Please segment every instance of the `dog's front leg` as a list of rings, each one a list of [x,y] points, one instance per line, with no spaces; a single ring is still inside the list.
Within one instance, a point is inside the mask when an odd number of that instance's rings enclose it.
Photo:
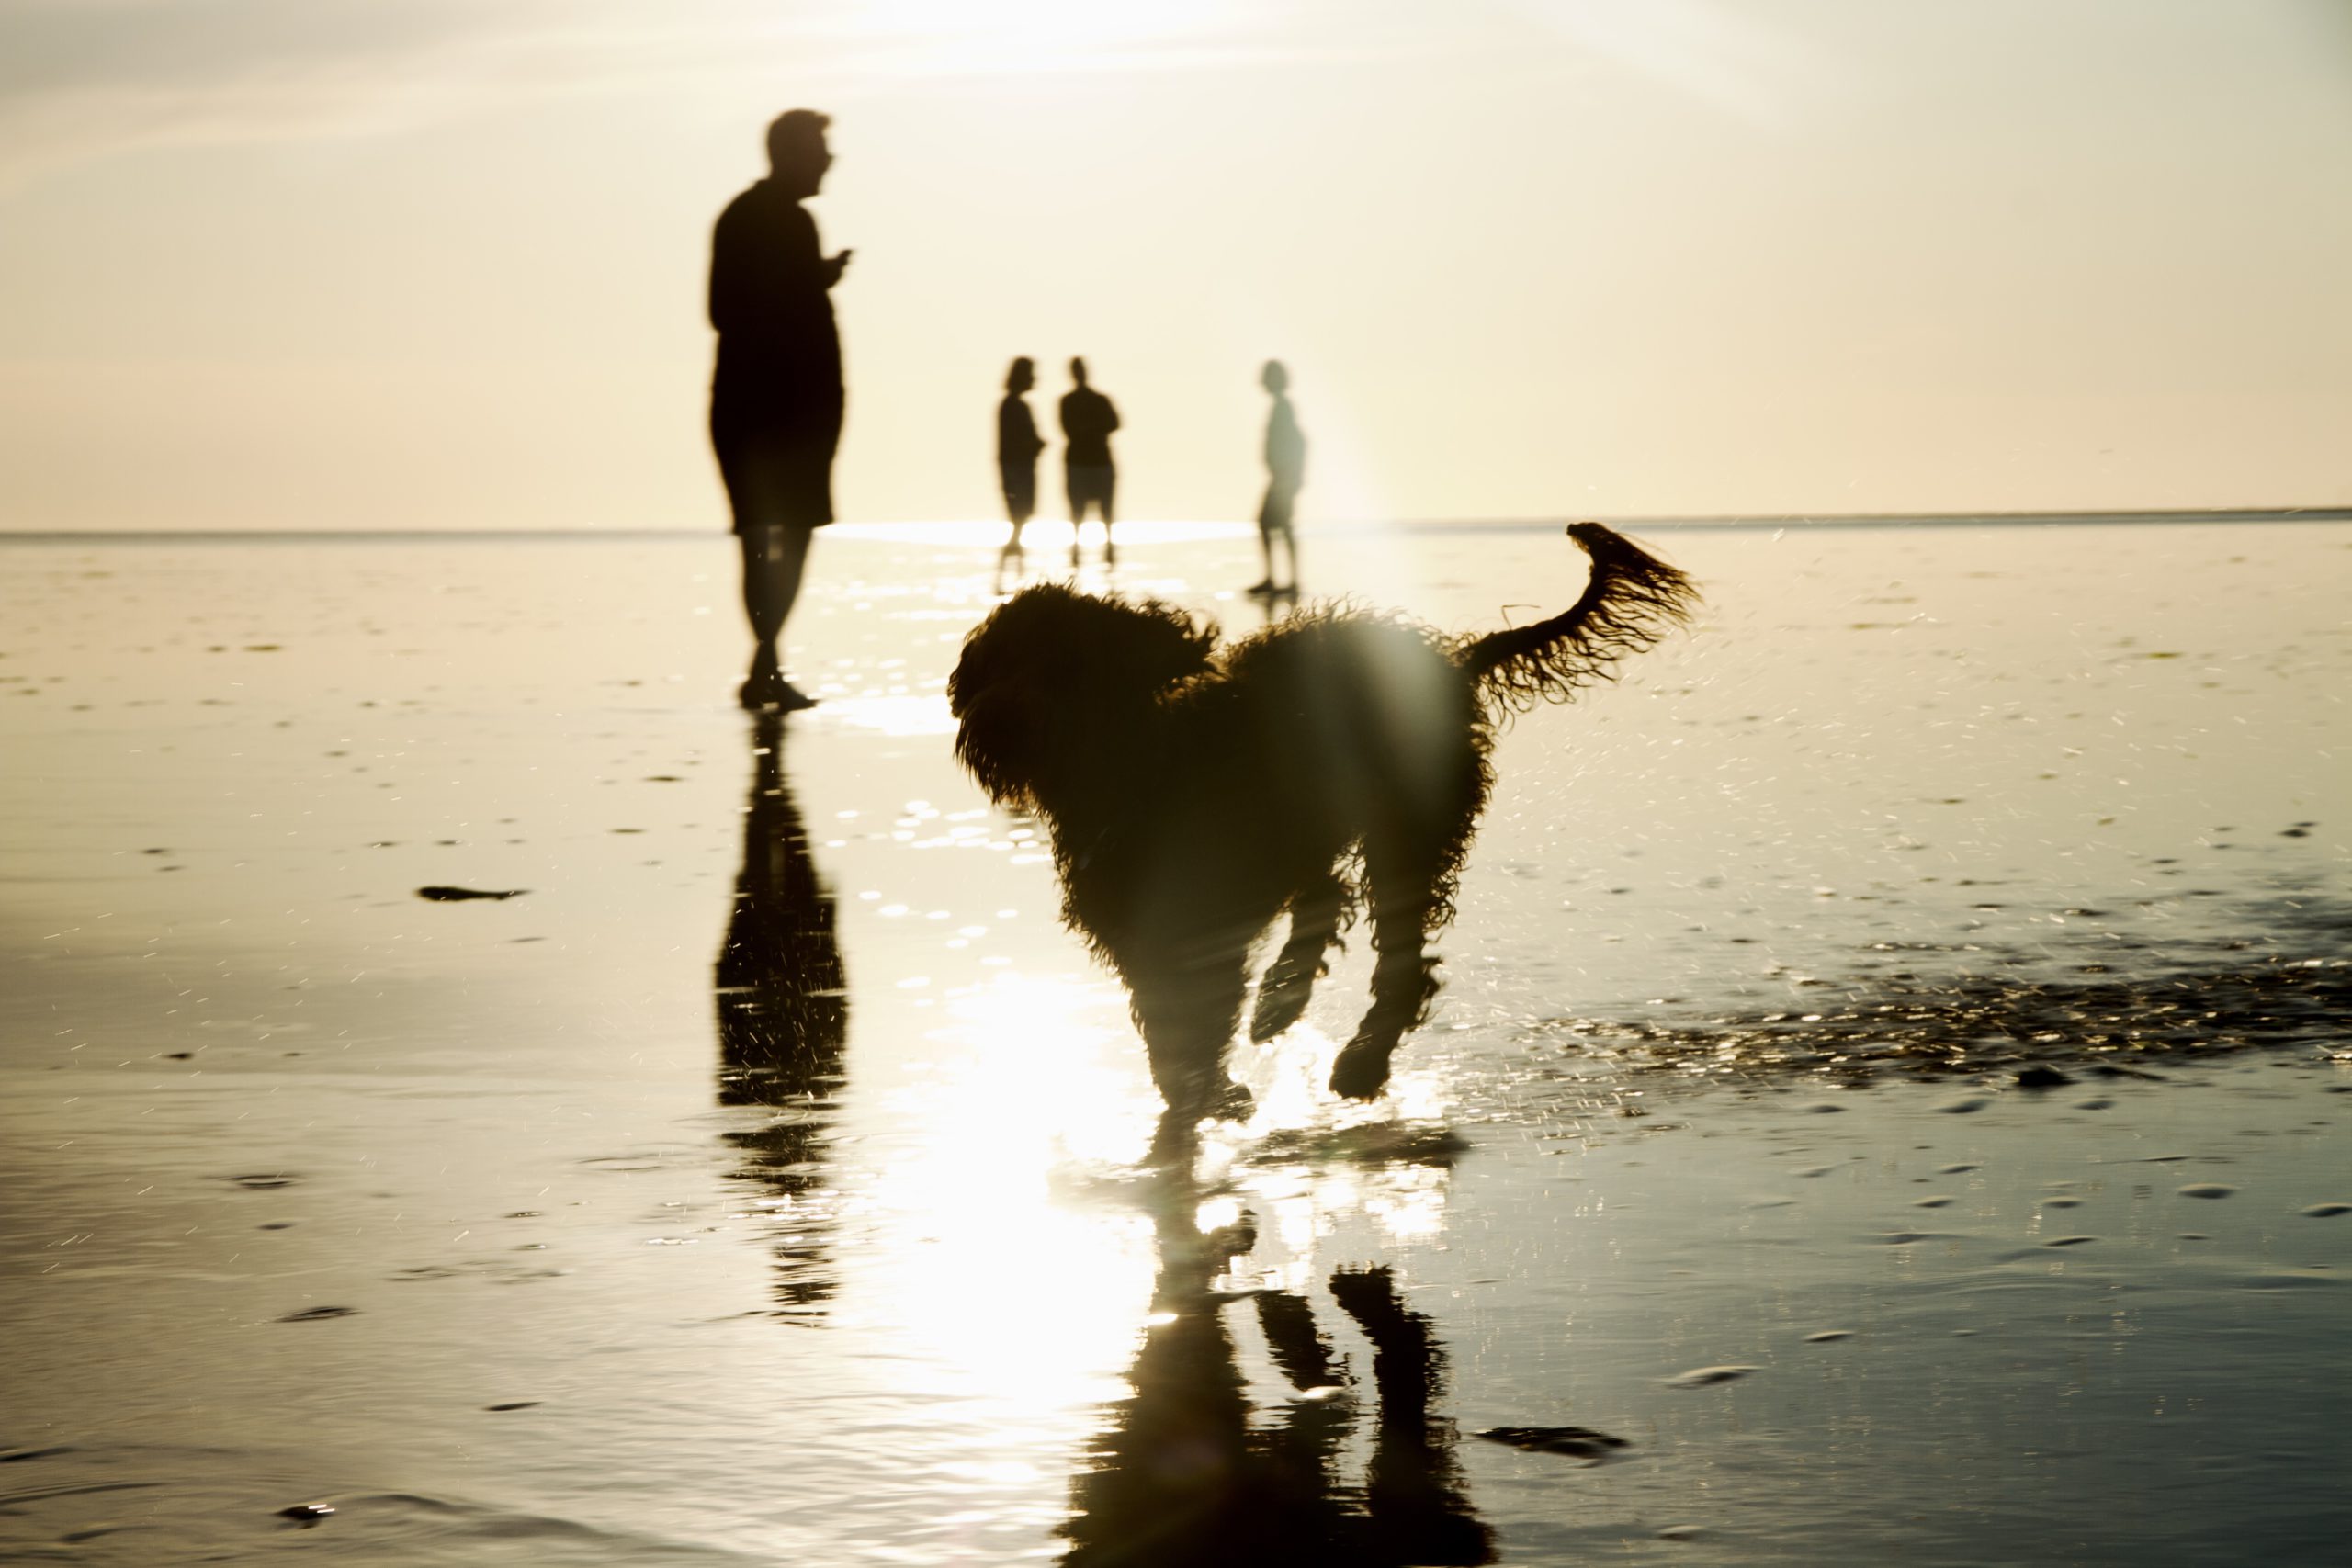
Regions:
[[[1329,971],[1324,957],[1335,942],[1348,906],[1346,886],[1334,874],[1329,874],[1302,887],[1292,899],[1290,931],[1284,945],[1261,981],[1250,1027],[1251,1042],[1262,1044],[1276,1038],[1298,1021],[1307,1007],[1315,982]]]
[[[1461,835],[1449,840],[1434,835],[1374,839],[1367,843],[1366,863],[1376,960],[1372,983],[1373,1003],[1336,1060],[1329,1083],[1335,1092],[1354,1099],[1374,1099],[1386,1086],[1391,1057],[1404,1034],[1422,1022],[1439,988],[1435,960],[1426,955],[1426,943],[1444,912],[1437,893],[1450,866],[1458,863]]]
[[[1253,1105],[1248,1090],[1226,1077],[1225,1058],[1240,1015],[1248,978],[1242,954],[1191,964],[1153,961],[1121,966],[1131,993],[1134,1016],[1145,1041],[1152,1076],[1173,1120],[1187,1127],[1203,1118],[1243,1119]]]

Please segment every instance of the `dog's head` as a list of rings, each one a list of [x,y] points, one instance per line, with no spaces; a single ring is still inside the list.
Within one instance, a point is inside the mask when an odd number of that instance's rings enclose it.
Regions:
[[[1001,804],[1048,807],[1057,784],[1089,773],[1089,759],[1115,761],[1119,732],[1171,686],[1209,668],[1217,631],[1161,603],[1089,595],[1057,583],[1027,587],[997,608],[968,636],[947,688],[952,715],[959,721],[956,754],[992,799]]]

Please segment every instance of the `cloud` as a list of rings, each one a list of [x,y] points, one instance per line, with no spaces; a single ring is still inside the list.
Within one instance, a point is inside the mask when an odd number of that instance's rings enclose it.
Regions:
[[[1801,105],[1835,88],[1839,77],[1817,49],[1787,28],[1778,28],[1718,0],[1500,0],[1505,8],[1586,54],[1732,117],[1761,123],[1783,123]]]
[[[832,0],[806,0],[786,8],[748,0],[676,0],[658,7],[635,0],[0,0],[0,178],[13,181],[155,142],[259,141],[277,137],[384,132],[452,117],[524,95],[641,89],[674,75],[743,70],[787,47],[798,52],[843,34],[852,7]]]
[[[144,145],[391,132],[535,96],[677,88],[764,73],[818,84],[1013,73],[1166,70],[1272,63],[1296,58],[1297,50],[1266,45],[1267,13],[1236,10],[1236,0],[1127,0],[1083,6],[1071,0],[992,0],[985,6],[932,0],[0,0],[0,184],[11,184]]]

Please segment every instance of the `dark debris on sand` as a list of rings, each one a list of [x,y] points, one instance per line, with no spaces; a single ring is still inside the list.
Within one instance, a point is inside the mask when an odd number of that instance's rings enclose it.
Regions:
[[[528,889],[490,890],[447,885],[430,885],[415,889],[417,897],[430,901],[449,902],[478,900],[504,900],[526,895]]]
[[[1483,1439],[1528,1451],[1547,1453],[1585,1460],[1591,1464],[1601,1463],[1630,1447],[1629,1440],[1581,1427],[1527,1427],[1505,1426],[1477,1431],[1473,1435]]]

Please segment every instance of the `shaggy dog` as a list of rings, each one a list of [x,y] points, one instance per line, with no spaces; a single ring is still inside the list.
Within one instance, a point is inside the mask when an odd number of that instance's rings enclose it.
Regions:
[[[1331,1089],[1355,1099],[1378,1095],[1401,1036],[1423,1021],[1439,985],[1424,945],[1451,920],[1459,870],[1493,780],[1488,758],[1497,720],[1542,700],[1565,701],[1687,618],[1698,597],[1690,579],[1597,523],[1578,523],[1567,530],[1591,558],[1589,584],[1563,615],[1471,639],[1342,605],[1305,612],[1220,652],[1216,630],[1163,604],[1082,594],[1057,583],[1028,587],[998,607],[967,638],[947,687],[959,758],[993,801],[1045,818],[1065,889],[1064,918],[1122,977],[1170,1119],[1187,1129],[1204,1115],[1246,1115],[1250,1097],[1225,1076],[1224,1060],[1245,1001],[1250,948],[1279,913],[1290,911],[1289,935],[1260,986],[1250,1037],[1270,1042],[1297,1020],[1360,900],[1369,906],[1376,957],[1370,1008],[1332,1068]]]

